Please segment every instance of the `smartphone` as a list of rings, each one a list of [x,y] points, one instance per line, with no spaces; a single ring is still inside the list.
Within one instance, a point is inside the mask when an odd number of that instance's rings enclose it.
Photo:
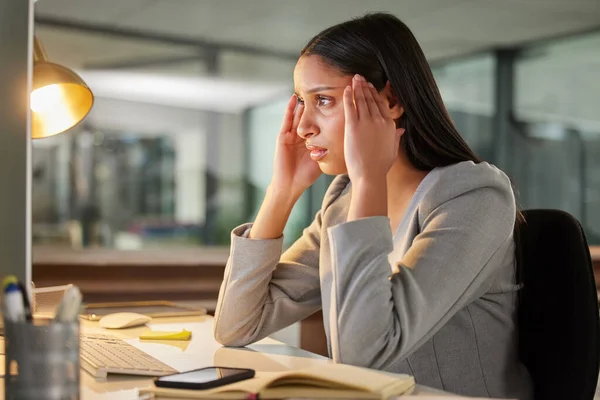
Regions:
[[[167,388],[186,389],[208,389],[217,387],[252,378],[255,376],[255,371],[251,369],[220,367],[207,367],[201,369],[160,377],[155,379],[155,386]]]

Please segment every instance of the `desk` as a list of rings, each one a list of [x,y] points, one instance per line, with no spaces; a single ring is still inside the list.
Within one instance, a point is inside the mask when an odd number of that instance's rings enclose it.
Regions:
[[[149,326],[122,330],[109,330],[110,333],[131,343],[178,370],[187,370],[215,365],[248,368],[263,371],[283,371],[291,369],[306,368],[324,363],[332,362],[330,359],[296,348],[268,338],[245,348],[224,348],[215,341],[212,334],[213,319],[210,315],[201,317],[169,318],[156,319],[149,325],[156,330],[185,329],[192,331],[192,341],[140,341],[136,339],[140,334],[150,330]],[[112,375],[105,381],[97,381],[82,369],[81,374],[81,400],[138,400],[138,389],[151,386],[153,378]],[[88,333],[106,333],[107,330],[100,328],[97,322],[82,321],[81,330]],[[421,395],[432,394],[434,390],[418,387],[416,392]],[[0,379],[0,400],[4,400],[3,379]],[[2,356],[2,366],[4,361]]]

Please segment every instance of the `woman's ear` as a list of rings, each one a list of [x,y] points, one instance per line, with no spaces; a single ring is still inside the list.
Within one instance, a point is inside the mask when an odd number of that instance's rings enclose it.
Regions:
[[[387,101],[390,111],[392,118],[395,120],[399,119],[404,113],[404,109],[400,103],[397,97],[394,93],[392,89],[391,85],[389,81],[387,81],[383,90],[381,93]]]

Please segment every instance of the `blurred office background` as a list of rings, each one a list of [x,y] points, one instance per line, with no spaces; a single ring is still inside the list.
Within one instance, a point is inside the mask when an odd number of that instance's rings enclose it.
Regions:
[[[390,11],[408,24],[424,48],[449,111],[461,133],[480,156],[504,169],[513,180],[521,208],[558,208],[570,212],[581,221],[591,244],[600,245],[600,3],[596,0],[391,0],[387,1],[331,0],[282,1],[276,0],[38,0],[35,5],[36,32],[51,59],[77,70],[97,96],[94,108],[84,122],[65,134],[33,142],[33,245],[46,248],[101,248],[135,250],[229,245],[231,228],[254,217],[271,177],[274,143],[287,98],[293,91],[292,71],[299,51],[309,38],[327,26],[370,11]],[[286,230],[286,244],[295,240],[317,211],[330,178],[323,177],[299,200]]]

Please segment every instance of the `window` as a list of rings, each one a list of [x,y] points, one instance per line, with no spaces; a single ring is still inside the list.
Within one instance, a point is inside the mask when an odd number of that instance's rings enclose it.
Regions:
[[[516,64],[516,84],[514,134],[514,175],[523,208],[558,208],[569,212],[580,220],[591,244],[600,244],[600,34],[593,34],[532,47],[522,53]]]
[[[174,247],[229,246],[231,229],[250,218],[252,210],[246,205],[249,192],[244,112],[248,108],[288,93],[293,62],[276,58],[222,51],[215,61],[194,47],[173,45],[42,25],[35,30],[50,56],[78,71],[95,93],[95,106],[82,124],[62,134],[33,142],[33,201],[32,222],[34,246],[95,247],[131,250]],[[64,45],[78,43],[85,51]],[[40,7],[52,7],[50,2]]]
[[[493,129],[495,61],[491,53],[486,55],[450,62],[444,65],[432,68],[436,81],[445,104],[458,130],[469,145],[482,159],[493,162]]]

